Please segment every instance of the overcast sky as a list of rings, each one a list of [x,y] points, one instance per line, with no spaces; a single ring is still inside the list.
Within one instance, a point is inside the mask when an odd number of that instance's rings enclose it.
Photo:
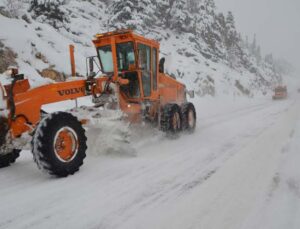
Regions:
[[[244,34],[247,34],[251,40],[254,33],[256,33],[258,42],[261,44],[264,53],[271,52],[276,56],[283,57],[289,61],[300,71],[300,0],[215,0],[219,11],[227,11],[231,10],[235,16],[237,28]]]

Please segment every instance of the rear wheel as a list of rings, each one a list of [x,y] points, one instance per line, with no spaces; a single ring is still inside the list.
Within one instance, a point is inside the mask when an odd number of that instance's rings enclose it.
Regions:
[[[194,105],[191,103],[184,103],[181,108],[183,117],[183,130],[189,133],[195,132],[194,131],[196,127],[196,113]]]
[[[172,137],[177,137],[180,132],[182,129],[182,114],[180,108],[177,104],[167,104],[163,109],[163,110],[161,118],[161,130],[167,133],[167,136]]]
[[[32,150],[34,159],[39,168],[53,175],[64,177],[73,174],[78,171],[83,162],[83,161],[86,156],[86,148],[87,150],[85,131],[77,118],[70,114],[65,112],[60,112],[48,115],[39,123],[32,142]]]
[[[0,168],[8,167],[9,166],[16,161],[16,160],[20,155],[21,150],[14,149],[13,151],[9,153],[4,155],[0,155]]]

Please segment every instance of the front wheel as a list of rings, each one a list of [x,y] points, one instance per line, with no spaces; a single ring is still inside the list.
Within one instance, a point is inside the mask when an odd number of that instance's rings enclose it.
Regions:
[[[0,154],[0,168],[8,167],[9,166],[16,161],[16,160],[20,155],[21,150],[15,149],[13,151],[7,154],[3,155]]]
[[[32,151],[34,159],[39,168],[53,175],[60,177],[71,175],[78,171],[83,162],[83,161],[86,156],[86,151],[87,147],[86,143],[87,139],[85,135],[85,131],[78,119],[69,113],[63,112],[58,112],[45,116],[39,124],[35,132],[32,143]]]

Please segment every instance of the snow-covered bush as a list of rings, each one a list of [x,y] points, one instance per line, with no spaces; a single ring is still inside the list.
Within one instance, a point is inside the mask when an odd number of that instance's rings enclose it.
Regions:
[[[151,0],[125,0],[127,1],[119,0],[113,1],[108,10],[108,12],[111,16],[108,23],[110,28],[119,29],[132,29],[144,34],[146,32],[157,22],[155,15],[154,5],[155,1]]]
[[[59,7],[67,2],[64,0],[31,0],[30,5],[29,12],[32,12],[32,16],[41,22],[51,24],[54,28],[58,29],[62,27],[64,27],[64,22],[69,22],[69,18],[65,11],[64,11]]]
[[[23,2],[18,0],[4,0],[2,4],[0,4],[0,14],[2,14],[4,16],[12,18],[16,18],[18,17],[23,6]]]

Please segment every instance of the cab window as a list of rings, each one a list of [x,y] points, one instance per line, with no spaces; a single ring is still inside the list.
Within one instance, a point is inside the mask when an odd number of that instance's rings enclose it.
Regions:
[[[117,54],[118,70],[121,71],[129,71],[135,68],[135,56],[133,42],[128,42],[124,43],[120,43],[116,45]]]

